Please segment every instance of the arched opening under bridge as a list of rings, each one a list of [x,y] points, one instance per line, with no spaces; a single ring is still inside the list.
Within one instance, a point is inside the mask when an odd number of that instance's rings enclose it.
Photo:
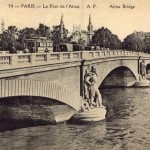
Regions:
[[[35,126],[52,124],[56,124],[59,122],[63,122],[64,120],[68,120],[76,111],[75,109],[68,105],[60,101],[54,99],[38,96],[13,96],[11,97],[6,97],[0,98],[0,122],[1,126],[0,127],[0,131],[12,130],[15,129],[19,128]]]
[[[123,66],[119,66],[121,67],[118,67],[114,69],[108,74],[107,75],[104,79],[99,88],[107,88],[122,87],[126,87],[130,86],[136,81],[136,77],[132,71],[127,67]]]

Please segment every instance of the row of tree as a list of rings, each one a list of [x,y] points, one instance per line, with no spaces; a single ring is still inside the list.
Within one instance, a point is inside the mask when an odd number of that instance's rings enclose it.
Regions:
[[[143,52],[150,53],[150,39],[147,38],[147,39],[143,37],[139,34],[138,35],[138,31],[137,33],[133,33],[129,35],[125,38],[123,42],[122,43],[120,39],[119,39],[117,35],[112,34],[111,31],[106,28],[102,27],[102,28],[95,31],[93,36],[92,39],[92,44],[95,44],[100,46],[103,47],[109,48],[113,50],[118,49],[122,49],[132,51],[139,51]]]
[[[112,34],[112,32],[106,28],[102,27],[102,28],[95,31],[94,30],[94,35],[93,35],[91,43],[93,44],[91,45],[99,45],[100,47],[104,47],[109,48],[113,50],[117,49],[121,49],[122,48],[122,44],[121,40],[119,40],[118,36],[114,34]]]
[[[39,27],[37,29],[31,28],[27,28],[27,27],[21,30],[18,30],[16,26],[9,26],[8,29],[3,32],[1,36],[0,46],[0,50],[12,50],[13,47],[15,47],[15,49],[22,50],[25,48],[24,45],[26,39],[28,39],[39,36],[40,37],[46,37],[54,42],[54,44],[57,44],[62,42],[66,42],[67,40],[67,38],[68,30],[64,28],[64,35],[63,39],[61,39],[60,32],[60,26],[53,26],[53,28],[51,31],[49,27],[43,24],[39,24]]]
[[[64,35],[62,39],[61,37],[61,33],[60,26],[53,26],[51,31],[50,29],[51,28],[43,24],[39,24],[39,26],[37,29],[31,28],[27,28],[27,27],[21,30],[18,30],[16,26],[9,26],[8,29],[3,32],[1,37],[0,46],[0,50],[10,50],[14,47],[19,50],[23,50],[25,48],[24,45],[26,39],[30,39],[30,38],[39,36],[42,37],[48,37],[46,38],[52,40],[54,44],[65,43],[63,42],[67,43],[71,42],[72,35],[69,37],[67,37],[68,31],[66,28],[63,28],[63,31]],[[91,45],[97,45],[101,47],[104,47],[109,48],[113,50],[118,49],[124,49],[138,51],[150,52],[150,43],[138,36],[138,34],[131,34],[126,37],[122,43],[120,39],[119,39],[117,35],[113,34],[109,29],[103,27],[99,29],[94,31],[94,34],[91,40]],[[78,44],[85,44],[85,42],[81,39],[79,39]]]
[[[127,50],[131,51],[135,50],[133,51],[139,51],[143,52],[150,53],[150,40],[142,37],[136,33],[133,33],[129,35],[124,39],[123,45],[123,49],[127,49]]]

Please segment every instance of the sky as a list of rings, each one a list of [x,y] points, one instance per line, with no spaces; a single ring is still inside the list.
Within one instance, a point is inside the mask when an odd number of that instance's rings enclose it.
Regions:
[[[54,25],[60,25],[60,18],[63,13],[65,27],[71,32],[73,29],[73,24],[78,25],[80,24],[82,30],[87,30],[89,14],[91,15],[93,27],[94,30],[101,28],[103,26],[108,29],[112,31],[112,33],[117,35],[122,40],[129,34],[133,33],[135,31],[139,31],[150,32],[150,0],[6,0],[0,0],[0,18],[3,18],[5,23],[5,30],[8,26],[13,25],[17,26],[18,30],[26,27],[30,27],[37,28],[39,23],[43,23],[51,28]],[[132,9],[130,8],[123,8],[123,5],[136,7]],[[68,8],[69,5],[74,5],[80,8]],[[28,4],[34,6],[34,8],[25,8]],[[120,7],[121,8],[113,8],[112,9],[113,5]],[[18,5],[20,7],[14,7]],[[36,6],[42,6],[39,8]],[[65,8],[60,8],[63,6]],[[48,8],[44,7],[48,6]]]

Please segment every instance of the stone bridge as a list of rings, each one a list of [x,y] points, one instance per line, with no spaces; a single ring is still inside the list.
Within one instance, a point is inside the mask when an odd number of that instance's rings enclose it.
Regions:
[[[77,110],[80,108],[81,102],[81,98],[84,93],[83,89],[84,83],[84,78],[85,72],[89,72],[92,66],[95,66],[98,76],[98,81],[99,87],[116,86],[128,86],[132,85],[135,80],[139,80],[139,62],[144,59],[148,69],[150,69],[150,55],[148,54],[137,52],[117,50],[113,51],[82,51],[72,52],[34,53],[4,54],[0,54],[0,86],[1,88],[0,93],[0,97],[27,96],[35,96],[51,98],[66,104]]]
[[[50,82],[46,82],[30,80],[22,79],[6,80],[2,79],[0,82],[1,87],[0,88],[0,96],[1,98],[12,97],[26,96],[35,97],[44,97],[55,100],[59,101],[72,107],[76,110],[78,110],[81,104],[80,103],[79,98],[81,98],[76,96],[71,89],[67,89],[67,88],[60,85],[55,84]]]

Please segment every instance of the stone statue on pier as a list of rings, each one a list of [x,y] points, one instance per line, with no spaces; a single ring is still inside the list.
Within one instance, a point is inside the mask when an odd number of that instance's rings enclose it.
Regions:
[[[104,106],[102,104],[102,100],[101,95],[98,88],[97,84],[97,80],[98,76],[96,70],[96,68],[94,67],[92,67],[90,72],[88,74],[87,70],[84,77],[84,98],[87,103],[88,103],[90,108],[93,109],[95,105],[95,107],[100,107]]]
[[[141,63],[140,61],[140,80],[145,80],[146,78],[146,70],[145,61],[143,59]]]

